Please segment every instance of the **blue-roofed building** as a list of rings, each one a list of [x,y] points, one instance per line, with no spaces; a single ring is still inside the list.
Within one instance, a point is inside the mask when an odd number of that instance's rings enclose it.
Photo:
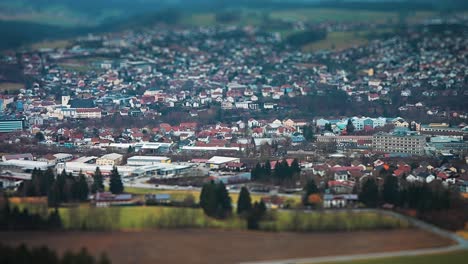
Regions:
[[[0,133],[6,133],[10,132],[19,131],[23,130],[24,126],[24,121],[19,119],[12,119],[10,120],[6,119],[4,120],[0,120]]]

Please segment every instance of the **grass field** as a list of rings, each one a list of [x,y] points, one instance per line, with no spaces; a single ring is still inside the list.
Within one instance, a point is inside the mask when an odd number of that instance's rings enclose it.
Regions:
[[[397,257],[393,258],[384,258],[364,260],[345,262],[331,262],[321,263],[324,264],[372,264],[376,263],[381,264],[437,264],[441,263],[454,264],[464,264],[468,259],[468,251],[458,251],[454,252],[441,254],[435,254],[420,256]]]
[[[36,43],[31,45],[30,48],[34,50],[41,49],[47,49],[45,48],[56,49],[65,48],[70,45],[70,41],[66,40],[55,40],[51,41],[44,41]]]
[[[158,228],[166,229],[177,228],[214,228],[242,230],[246,228],[246,221],[236,216],[223,220],[214,219],[206,216],[201,209],[149,206],[117,207],[99,208],[91,207],[86,204],[79,207],[69,208],[60,208],[59,211],[65,228],[70,229],[113,230],[135,230]],[[261,230],[278,232],[279,231],[309,232],[320,231],[347,231],[408,228],[409,224],[394,218],[373,213],[329,212],[299,213],[287,211],[271,212],[267,220],[260,225]]]
[[[294,21],[322,22],[326,21],[349,22],[360,22],[383,23],[397,23],[399,19],[399,12],[383,11],[350,10],[338,9],[314,8],[306,9],[294,9],[282,11],[272,11],[269,16],[274,19],[280,19]],[[408,15],[408,22],[416,22],[435,14],[431,12],[414,12],[409,14]]]
[[[138,195],[149,194],[157,194],[162,193],[171,195],[173,199],[180,201],[184,200],[188,195],[192,195],[197,203],[199,201],[200,191],[196,190],[165,190],[151,189],[141,188],[129,187],[125,187],[125,192],[126,192]],[[251,194],[252,202],[259,202],[262,197],[267,196],[267,194],[263,195],[259,194]],[[288,198],[292,204],[297,204],[301,202],[301,199],[299,195],[292,197]],[[233,203],[237,203],[239,195],[238,193],[229,193],[230,196]]]
[[[24,84],[20,83],[5,82],[1,82],[0,85],[0,91],[7,91],[11,92],[12,91],[16,91],[21,89],[25,87]]]

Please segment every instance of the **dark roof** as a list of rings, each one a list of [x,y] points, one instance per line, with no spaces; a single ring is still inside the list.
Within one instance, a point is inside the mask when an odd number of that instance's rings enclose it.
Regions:
[[[94,108],[95,106],[94,101],[91,99],[71,99],[70,102],[71,108]]]

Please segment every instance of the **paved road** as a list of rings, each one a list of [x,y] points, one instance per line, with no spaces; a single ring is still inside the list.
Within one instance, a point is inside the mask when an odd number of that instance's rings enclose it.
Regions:
[[[349,255],[317,257],[311,258],[278,260],[272,261],[246,262],[244,264],[306,264],[329,262],[338,262],[359,260],[390,257],[411,256],[425,255],[428,254],[445,253],[460,250],[468,250],[468,241],[453,233],[442,229],[414,218],[389,211],[379,210],[360,210],[363,211],[377,211],[404,220],[408,221],[413,225],[419,228],[450,239],[456,242],[457,244],[444,247],[423,249],[392,252],[361,254]]]

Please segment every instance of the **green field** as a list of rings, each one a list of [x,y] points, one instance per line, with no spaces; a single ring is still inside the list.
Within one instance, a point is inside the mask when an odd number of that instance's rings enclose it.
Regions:
[[[392,258],[384,258],[364,260],[355,261],[337,262],[327,262],[321,264],[376,264],[374,263],[383,264],[440,264],[444,263],[449,264],[464,264],[468,259],[468,251],[458,251],[454,252],[441,254],[435,254],[419,256],[398,257]]]
[[[84,204],[78,207],[68,208],[60,208],[59,211],[65,228],[73,229],[114,230],[164,228],[203,228],[246,229],[246,221],[236,216],[223,220],[214,219],[206,216],[201,209],[149,206],[136,206],[97,208]],[[289,211],[270,211],[266,220],[261,223],[260,229],[267,231],[313,232],[318,231],[349,231],[366,230],[408,228],[409,224],[394,218],[373,213],[328,212],[300,213]]]
[[[162,193],[171,195],[172,199],[180,201],[184,200],[187,196],[191,195],[195,198],[195,202],[199,202],[200,191],[196,190],[168,190],[148,189],[144,188],[126,187],[124,191],[135,195],[152,194],[158,194]],[[262,197],[267,196],[267,194],[263,195],[257,194],[251,194],[251,198],[253,202],[259,202]],[[300,203],[301,199],[299,195],[289,198],[291,204],[296,205]],[[231,200],[236,204],[238,199],[239,194],[237,193],[230,193]]]

